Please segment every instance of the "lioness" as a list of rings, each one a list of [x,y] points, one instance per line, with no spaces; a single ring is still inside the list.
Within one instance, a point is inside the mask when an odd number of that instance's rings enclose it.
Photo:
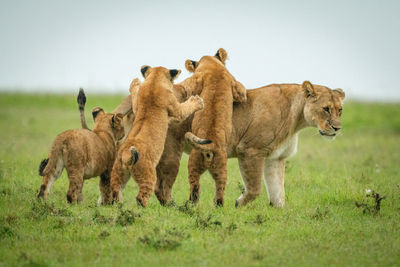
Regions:
[[[124,136],[124,128],[122,124],[122,114],[113,114],[105,113],[102,108],[94,108],[92,113],[95,123],[93,131],[85,129],[68,130],[58,135],[54,141],[49,154],[49,158],[42,161],[39,168],[39,174],[43,177],[41,186],[37,196],[47,199],[51,187],[53,183],[61,174],[64,168],[67,170],[69,181],[69,188],[67,194],[67,202],[80,202],[82,199],[82,189],[84,180],[97,176],[101,177],[99,182],[100,192],[99,204],[107,204],[111,202],[110,193],[110,175],[116,153],[116,142]]]
[[[232,129],[232,114],[234,98],[234,93],[243,96],[242,102],[246,102],[246,90],[242,84],[236,81],[234,77],[229,73],[225,66],[225,62],[227,58],[227,52],[220,47],[215,56],[204,56],[197,62],[190,60],[186,61],[185,66],[189,72],[193,72],[192,76],[186,84],[189,88],[185,88],[191,91],[199,94],[204,99],[205,107],[202,111],[195,113],[192,124],[192,133],[187,133],[186,137],[189,142],[195,144],[200,142],[204,139],[211,140],[212,144],[199,146],[195,145],[195,149],[191,151],[188,164],[190,188],[190,195],[189,199],[194,203],[198,201],[200,190],[200,177],[207,169],[215,180],[216,190],[214,201],[216,205],[223,206],[224,202],[224,194],[227,176],[227,150],[228,140],[231,135]]]
[[[263,171],[265,183],[270,200],[270,206],[282,207],[285,201],[284,182],[284,169],[286,159],[297,151],[297,133],[302,129],[308,127],[317,127],[321,135],[327,138],[334,138],[341,128],[342,103],[346,94],[340,89],[332,90],[325,86],[313,85],[306,80],[302,85],[296,84],[274,84],[247,91],[247,102],[240,104],[235,104],[233,108],[233,130],[229,139],[227,152],[229,157],[238,157],[240,170],[245,184],[245,191],[236,201],[236,206],[242,206],[255,199],[261,191],[261,179]],[[163,155],[157,167],[157,181],[156,194],[161,204],[172,201],[171,191],[180,166],[179,162],[183,151],[190,153],[191,146],[185,146],[184,133],[190,131],[190,122],[172,126],[168,132]],[[127,106],[121,104],[116,110],[123,112],[128,112]]]
[[[145,79],[137,92],[131,90],[132,102],[132,106],[135,116],[133,126],[128,135],[125,141],[120,148],[111,173],[111,185],[113,192],[113,198],[117,201],[122,201],[122,195],[121,191],[132,175],[140,188],[136,199],[138,204],[142,206],[147,206],[148,199],[153,191],[156,180],[156,167],[163,151],[168,128],[169,120],[172,117],[180,121],[184,120],[193,113],[204,107],[203,100],[198,96],[192,96],[184,103],[179,103],[173,92],[173,81],[179,74],[181,70],[171,70],[161,67],[152,68],[148,66],[142,66],[141,71]]]

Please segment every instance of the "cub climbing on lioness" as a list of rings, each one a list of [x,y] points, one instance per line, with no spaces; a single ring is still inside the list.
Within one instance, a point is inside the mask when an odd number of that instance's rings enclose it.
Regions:
[[[115,157],[116,153],[116,142],[124,136],[124,129],[122,125],[122,114],[113,114],[105,113],[103,109],[98,107],[93,109],[92,113],[95,124],[93,130],[83,129],[68,130],[58,135],[54,141],[49,154],[49,158],[42,161],[39,168],[39,174],[43,177],[41,186],[37,197],[47,199],[51,187],[53,183],[61,174],[64,168],[67,170],[69,181],[69,188],[67,194],[67,202],[80,202],[82,199],[82,188],[85,179],[100,176],[100,183],[99,181],[100,193],[99,204],[108,204],[111,202],[110,193],[110,175]]]
[[[195,114],[192,123],[192,133],[188,132],[185,137],[195,148],[191,151],[188,164],[190,189],[190,199],[194,204],[198,201],[200,194],[200,185],[199,180],[201,175],[207,170],[209,171],[215,181],[216,191],[214,200],[216,205],[222,206],[224,203],[224,194],[227,177],[227,146],[232,130],[232,122],[233,102],[246,102],[246,90],[243,85],[234,78],[229,72],[225,66],[225,62],[227,58],[227,52],[220,47],[215,56],[203,56],[199,62],[187,60],[185,65],[188,71],[194,73],[186,82],[186,87],[193,92],[198,93],[204,99],[205,109]],[[212,141],[210,145],[197,144],[204,138]]]
[[[122,191],[131,176],[133,176],[139,187],[139,192],[136,198],[138,204],[142,206],[147,206],[148,200],[152,193],[156,182],[156,167],[163,151],[168,128],[169,120],[172,118],[182,121],[195,112],[203,108],[204,106],[202,98],[198,96],[191,96],[185,103],[179,103],[173,92],[173,80],[179,75],[180,71],[175,69],[169,70],[163,67],[154,67],[144,66],[140,69],[145,80],[140,86],[139,90],[134,92],[131,86],[132,106],[135,116],[133,126],[126,139],[119,149],[111,174],[111,186],[113,193],[113,199],[117,201],[122,201]]]

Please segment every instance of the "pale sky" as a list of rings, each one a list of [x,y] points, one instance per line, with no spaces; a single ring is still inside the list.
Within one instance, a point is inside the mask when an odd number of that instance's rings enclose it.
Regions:
[[[350,98],[356,99],[400,101],[400,89],[398,83],[400,72],[400,1],[249,1],[54,1],[50,0],[18,1],[0,1],[0,91],[76,92],[80,86],[90,93],[128,93],[129,82],[135,77],[140,77],[140,65],[160,66],[182,69],[178,82],[189,76],[183,65],[186,59],[199,60],[202,55],[214,55],[220,46],[227,50],[229,58],[226,64],[231,73],[249,89],[273,83],[300,83],[306,80],[333,88],[342,88]]]

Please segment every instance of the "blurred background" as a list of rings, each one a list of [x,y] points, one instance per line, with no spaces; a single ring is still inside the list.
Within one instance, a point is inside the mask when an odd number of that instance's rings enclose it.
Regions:
[[[171,1],[0,0],[0,130],[0,266],[183,266],[238,266],[400,266],[400,92],[398,84],[400,65],[400,1],[381,0],[223,1]],[[54,185],[48,202],[37,202],[36,195],[43,179],[38,174],[38,165],[47,156],[55,136],[68,129],[81,128],[76,96],[81,86],[87,94],[86,119],[91,130],[94,124],[90,111],[98,105],[110,112],[128,95],[128,88],[132,78],[141,77],[140,65],[162,66],[183,69],[177,83],[190,75],[184,68],[185,59],[199,60],[204,55],[214,55],[221,46],[228,51],[227,69],[249,89],[273,83],[301,83],[306,80],[333,88],[342,88],[347,95],[342,118],[343,129],[334,142],[326,142],[314,127],[300,132],[298,153],[285,164],[286,207],[282,210],[270,208],[266,189],[252,204],[237,210],[233,204],[244,188],[237,159],[229,159],[224,209],[215,209],[213,202],[215,183],[207,172],[201,179],[202,199],[195,208],[186,204],[189,193],[187,168],[188,156],[184,154],[173,192],[176,207],[161,207],[155,196],[151,196],[149,208],[141,209],[136,206],[137,183],[130,181],[126,188],[124,207],[95,207],[98,196],[98,178],[85,181],[83,202],[79,205],[67,205],[65,196],[68,186],[66,171]],[[140,214],[131,226],[114,225],[123,211],[128,216],[131,211]],[[366,196],[367,189],[385,196],[380,212],[373,204],[375,200]],[[162,244],[176,246],[174,251],[165,250]]]
[[[400,101],[400,91],[397,87],[397,80],[400,68],[400,21],[399,16],[400,2],[396,1],[100,1],[54,1],[48,0],[26,1],[15,0],[9,1],[2,0],[0,4],[0,91],[75,93],[78,87],[84,87],[87,92],[127,94],[131,79],[140,76],[140,65],[162,66],[183,69],[178,82],[189,76],[183,63],[187,59],[199,60],[202,55],[214,55],[218,48],[223,47],[228,51],[229,59],[227,66],[231,73],[249,89],[272,83],[300,83],[307,80],[333,88],[343,88],[350,99],[375,101]]]

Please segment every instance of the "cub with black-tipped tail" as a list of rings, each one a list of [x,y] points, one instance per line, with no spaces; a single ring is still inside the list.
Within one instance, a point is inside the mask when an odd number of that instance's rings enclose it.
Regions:
[[[69,188],[67,194],[67,202],[78,202],[82,200],[82,188],[85,179],[100,176],[100,183],[99,181],[100,193],[99,204],[107,204],[111,202],[110,175],[116,153],[116,142],[124,136],[124,129],[122,125],[122,114],[113,114],[105,113],[102,108],[95,108],[92,113],[95,123],[93,131],[85,129],[68,130],[58,135],[54,141],[50,151],[48,159],[43,160],[39,167],[39,174],[43,177],[39,192],[37,197],[47,199],[53,182],[59,178],[64,168],[67,170],[69,181]]]
[[[141,71],[145,79],[137,91],[131,85],[132,109],[135,115],[135,119],[132,128],[125,141],[120,148],[111,173],[111,185],[113,193],[113,199],[116,201],[122,201],[122,191],[131,176],[135,179],[139,187],[139,191],[136,199],[138,204],[142,206],[147,206],[148,200],[154,190],[156,179],[156,167],[163,151],[169,123],[170,119],[174,118],[179,121],[183,121],[190,115],[204,107],[203,100],[198,96],[193,96],[183,103],[179,103],[173,92],[173,80],[179,75],[180,70],[171,70],[161,67],[152,68],[148,66],[142,66]]]
[[[195,145],[189,156],[188,169],[190,188],[190,193],[189,200],[194,203],[198,202],[200,195],[200,177],[207,169],[215,181],[216,188],[214,200],[215,204],[222,207],[224,203],[224,194],[227,177],[227,150],[229,138],[232,132],[232,124],[233,102],[239,102],[244,103],[247,99],[246,90],[243,85],[239,82],[230,74],[225,65],[227,57],[227,53],[224,49],[220,48],[214,56],[204,56],[197,62],[189,59],[185,63],[186,69],[194,74],[186,81],[187,90],[198,93],[204,99],[205,107],[202,111],[195,114],[192,123],[192,131],[195,136],[212,140],[212,144],[208,145]],[[197,138],[187,134],[185,139],[189,142]]]

